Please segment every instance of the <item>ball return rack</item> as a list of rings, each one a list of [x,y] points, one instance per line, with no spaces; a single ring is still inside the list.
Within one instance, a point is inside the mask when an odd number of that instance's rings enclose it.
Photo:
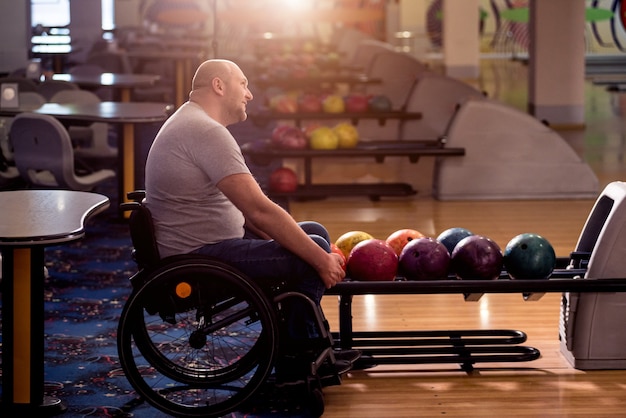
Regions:
[[[568,259],[560,258],[550,278],[545,280],[512,280],[504,270],[498,280],[458,280],[451,276],[448,280],[426,281],[409,281],[400,276],[393,281],[359,282],[348,279],[327,290],[326,294],[339,296],[339,332],[332,333],[336,345],[343,349],[356,348],[363,351],[363,355],[356,368],[366,368],[381,364],[418,364],[459,363],[463,371],[472,371],[475,363],[498,362],[524,362],[538,359],[541,354],[537,348],[520,345],[528,339],[524,332],[515,330],[438,330],[416,331],[354,331],[352,321],[352,296],[371,294],[381,295],[434,294],[462,294],[466,301],[478,301],[485,293],[521,293],[525,301],[537,301],[547,292],[626,292],[626,278],[606,279],[595,279],[583,278],[590,253],[574,253]]]
[[[297,190],[290,192],[282,192],[268,191],[269,195],[274,199],[286,200],[291,198],[303,200],[320,199],[336,196],[368,196],[372,201],[377,201],[384,197],[402,197],[411,196],[417,193],[410,184],[393,182],[381,183],[314,183],[313,178],[313,160],[321,158],[373,158],[376,163],[383,163],[386,157],[408,157],[410,163],[417,163],[421,157],[434,157],[438,158],[453,157],[459,157],[465,155],[465,148],[446,148],[444,139],[431,140],[373,141],[362,142],[353,148],[320,150],[308,149],[282,149],[269,146],[258,148],[249,143],[241,146],[243,154],[251,159],[254,164],[267,165],[275,160],[290,159],[299,159],[303,161],[304,169],[304,182],[298,185]],[[284,202],[283,206],[288,206],[288,202]]]

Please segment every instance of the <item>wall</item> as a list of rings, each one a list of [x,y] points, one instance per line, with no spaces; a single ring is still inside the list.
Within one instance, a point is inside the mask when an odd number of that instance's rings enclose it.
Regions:
[[[0,39],[4,39],[0,48],[0,73],[8,73],[16,69],[25,67],[28,60],[30,40],[29,7],[29,2],[3,0],[2,11],[0,14]]]
[[[141,19],[139,15],[140,0],[115,0],[115,17],[116,27],[136,27],[141,26]]]

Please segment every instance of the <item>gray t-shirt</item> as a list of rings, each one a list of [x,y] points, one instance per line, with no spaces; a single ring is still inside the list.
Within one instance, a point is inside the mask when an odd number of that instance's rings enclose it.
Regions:
[[[200,106],[192,102],[186,102],[163,124],[152,145],[146,162],[146,204],[152,213],[161,257],[190,252],[207,244],[233,238],[242,238],[244,231],[244,216],[216,186],[220,180],[232,174],[245,173],[250,174],[239,146],[228,130],[207,115]]]

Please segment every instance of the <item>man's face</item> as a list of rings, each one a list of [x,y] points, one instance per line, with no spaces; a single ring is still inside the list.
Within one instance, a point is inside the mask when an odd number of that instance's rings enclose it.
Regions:
[[[229,112],[229,118],[233,121],[230,123],[235,123],[247,120],[246,104],[254,98],[248,87],[248,81],[242,71],[237,67],[226,84],[227,88]]]

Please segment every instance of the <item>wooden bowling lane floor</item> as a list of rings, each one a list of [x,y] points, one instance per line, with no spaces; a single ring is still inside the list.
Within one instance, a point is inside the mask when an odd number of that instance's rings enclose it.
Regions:
[[[540,368],[524,370],[505,366],[492,369],[482,369],[469,374],[439,370],[430,371],[422,369],[416,372],[398,371],[383,371],[357,372],[345,379],[342,386],[329,388],[325,391],[326,417],[518,417],[592,417],[596,418],[624,416],[624,384],[619,381],[624,375],[614,371],[587,373],[577,372],[565,373],[561,370]]]
[[[341,385],[325,389],[326,417],[510,417],[620,417],[626,409],[626,371],[618,370],[584,371],[573,369],[559,351],[558,330],[560,294],[547,294],[538,301],[523,301],[522,296],[515,294],[495,295],[484,295],[478,302],[464,302],[462,295],[379,295],[355,296],[353,303],[353,328],[359,331],[493,329],[511,329],[524,331],[529,338],[523,345],[540,349],[541,357],[535,361],[514,363],[477,363],[473,371],[464,373],[457,364],[408,365],[384,365],[347,374]],[[337,329],[337,298],[328,296],[322,303],[333,330]]]
[[[387,365],[350,373],[341,385],[325,389],[326,417],[625,417],[626,405],[626,370],[583,371],[573,368],[560,352],[558,334],[561,294],[544,295],[540,300],[527,302],[518,294],[487,294],[476,302],[464,302],[462,295],[381,295],[355,296],[353,303],[354,330],[511,329],[524,331],[528,336],[527,345],[541,350],[541,357],[536,361],[517,363],[481,363],[470,373],[461,371],[459,365]],[[503,248],[510,239],[522,232],[538,232],[551,242],[558,257],[567,257],[574,247],[595,200],[480,201],[468,202],[439,202],[422,192],[413,198],[370,201],[365,198],[336,198],[319,201],[291,203],[291,212],[297,220],[314,219],[326,224],[334,240],[344,232],[356,229],[366,231],[382,239],[398,228],[414,228],[432,236],[449,227],[460,226],[490,237]],[[597,174],[601,189],[611,181],[626,181],[624,108],[626,98],[624,94],[606,92],[606,88],[586,83],[586,128],[582,130],[561,133]],[[493,97],[520,108],[526,107],[525,66],[511,61],[485,61],[479,87]],[[337,296],[326,296],[322,303],[333,330],[338,330]]]

